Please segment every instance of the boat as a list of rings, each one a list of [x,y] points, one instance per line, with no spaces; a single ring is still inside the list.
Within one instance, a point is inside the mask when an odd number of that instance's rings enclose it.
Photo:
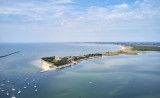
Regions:
[[[16,98],[14,95],[10,98]]]
[[[2,86],[6,85],[2,83],[1,86]]]
[[[14,95],[14,90],[11,91],[13,91],[12,96],[11,98],[16,98]],[[12,89],[13,89],[13,88],[12,87]]]
[[[35,88],[38,86],[34,85]]]
[[[19,94],[22,92],[19,90],[18,93]]]
[[[6,94],[8,97],[9,95],[8,90]]]
[[[12,87],[12,91],[15,91],[15,89],[16,88]]]
[[[3,91],[5,90],[1,89],[2,92],[5,92]]]
[[[94,82],[89,82],[90,84]]]
[[[35,89],[36,92],[39,90]]]
[[[26,89],[26,86],[24,86],[24,89]]]

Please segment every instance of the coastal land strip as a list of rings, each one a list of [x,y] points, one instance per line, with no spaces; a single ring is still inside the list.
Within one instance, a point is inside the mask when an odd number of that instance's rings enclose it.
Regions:
[[[160,52],[160,47],[156,48],[158,47],[146,46],[127,46],[123,45],[113,44],[114,45],[120,46],[122,49],[118,51],[109,52],[101,53],[90,54],[84,55],[74,56],[58,57],[52,56],[54,57],[45,57],[41,58],[42,68],[41,66],[42,70],[41,73],[52,70],[57,69],[59,69],[67,67],[72,65],[73,64],[79,63],[80,61],[96,58],[106,56],[114,56],[123,54],[128,55],[138,55],[138,53],[142,53],[155,52]]]

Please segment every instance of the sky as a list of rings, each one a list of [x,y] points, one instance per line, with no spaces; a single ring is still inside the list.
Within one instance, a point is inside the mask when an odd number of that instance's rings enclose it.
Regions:
[[[160,0],[0,0],[0,41],[1,43],[5,42],[10,43],[10,42],[14,43],[33,42],[40,42],[38,43],[45,42],[160,42]]]

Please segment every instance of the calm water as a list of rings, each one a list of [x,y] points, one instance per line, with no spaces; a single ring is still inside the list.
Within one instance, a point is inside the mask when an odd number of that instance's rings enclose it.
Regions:
[[[59,56],[78,55],[92,53],[104,52],[120,50],[121,48],[117,46],[111,45],[85,44],[87,43],[50,43],[46,44],[0,44],[0,55],[4,55],[15,51],[19,51],[21,52],[4,58],[0,58],[0,83],[6,85],[0,87],[1,89],[5,90],[4,92],[0,91],[0,98],[10,98],[14,94],[18,98],[160,98],[160,53],[151,53],[135,55],[127,55],[111,56],[99,58],[83,61],[77,64],[70,67],[59,70],[56,70],[44,73],[38,73],[42,70],[38,67],[42,64],[39,61],[40,58],[46,56]],[[21,94],[16,93],[21,89]],[[10,95],[8,96],[6,95],[7,91]],[[10,89],[15,88],[14,92]],[[24,86],[28,88],[24,89]],[[37,92],[34,90],[37,89]],[[7,81],[11,81],[8,83]],[[5,79],[5,81],[2,80]]]

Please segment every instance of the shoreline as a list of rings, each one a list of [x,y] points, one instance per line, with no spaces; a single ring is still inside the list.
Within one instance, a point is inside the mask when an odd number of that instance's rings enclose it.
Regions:
[[[51,63],[41,59],[42,67],[41,66],[42,70],[42,71],[39,72],[41,73],[46,72],[52,70],[64,68],[80,62],[80,61],[96,58],[106,56],[114,56],[122,54],[131,55],[138,55],[138,53],[145,53],[156,52],[160,52],[160,51],[138,51],[132,50],[132,47],[131,46],[127,46],[114,44],[113,45],[119,46],[123,49],[117,51],[102,53],[101,52],[102,56],[95,56],[82,59],[78,60],[79,61],[74,61],[70,63],[64,65],[56,66]]]

